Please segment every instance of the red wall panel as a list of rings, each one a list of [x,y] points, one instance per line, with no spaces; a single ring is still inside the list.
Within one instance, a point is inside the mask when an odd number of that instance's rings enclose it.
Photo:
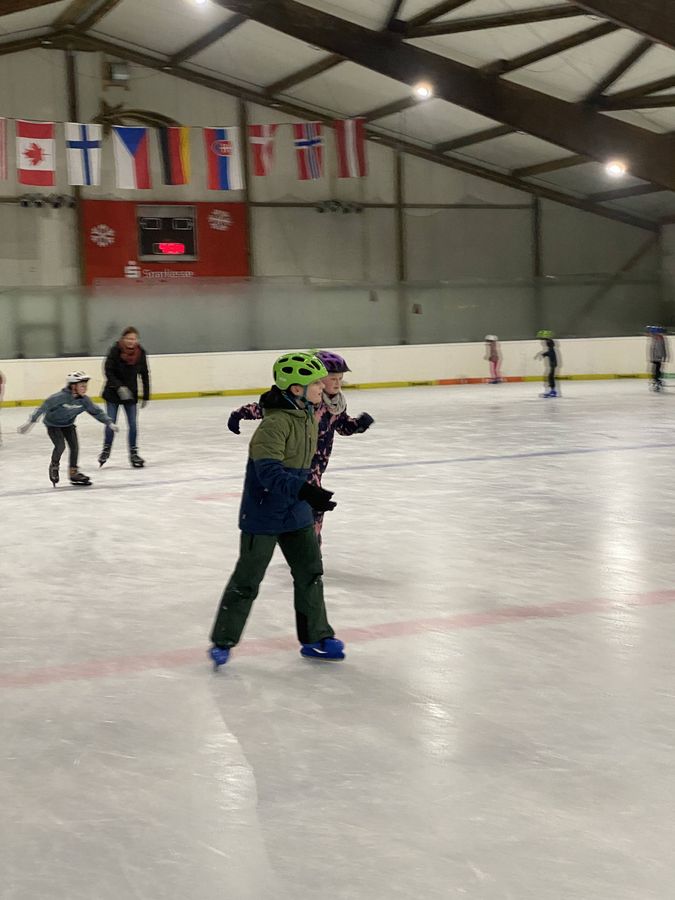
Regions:
[[[140,282],[155,282],[163,280],[212,278],[245,276],[249,275],[248,262],[245,205],[241,203],[176,203],[168,201],[149,201],[145,199],[141,202],[86,200],[82,202],[85,252],[86,283],[91,285],[111,279],[126,278]],[[159,205],[194,207],[196,212],[198,260],[186,262],[168,262],[162,259],[156,262],[139,262],[139,255],[136,210],[137,205],[146,206],[155,202]]]

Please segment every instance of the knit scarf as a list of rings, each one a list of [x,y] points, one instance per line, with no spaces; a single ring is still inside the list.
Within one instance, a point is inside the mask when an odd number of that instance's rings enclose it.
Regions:
[[[127,350],[120,341],[118,343],[121,359],[128,365],[136,365],[139,361],[141,353],[141,348],[139,343],[132,350]]]
[[[345,411],[347,407],[346,399],[343,392],[339,391],[337,394],[331,397],[325,391],[323,394],[322,401],[332,415],[339,415]]]

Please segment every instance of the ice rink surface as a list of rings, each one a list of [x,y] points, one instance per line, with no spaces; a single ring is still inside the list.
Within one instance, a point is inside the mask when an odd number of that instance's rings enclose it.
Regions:
[[[90,488],[51,487],[46,476],[51,445],[41,423],[24,437],[14,432],[29,410],[2,409],[0,591],[2,634],[0,650],[0,892],[4,900],[151,900],[336,898],[340,900],[661,900],[674,896],[675,770],[675,395],[650,395],[645,381],[565,383],[561,400],[540,400],[536,384],[347,392],[350,413],[370,412],[377,422],[367,434],[337,440],[324,485],[335,492],[338,508],[326,516],[324,535],[325,588],[330,620],[348,647],[344,664],[302,661],[294,638],[291,582],[281,554],[275,556],[240,647],[216,676],[205,658],[211,619],[237,553],[237,511],[251,422],[238,438],[225,429],[228,410],[253,397],[156,402],[141,414],[140,451],[149,464],[142,471],[129,469],[121,431],[108,466],[98,472],[102,427],[85,415],[80,417],[81,467],[96,483]]]

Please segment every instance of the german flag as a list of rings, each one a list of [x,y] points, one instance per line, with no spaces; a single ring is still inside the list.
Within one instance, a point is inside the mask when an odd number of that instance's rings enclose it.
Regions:
[[[190,166],[189,127],[163,127],[158,129],[160,153],[162,163],[163,183],[167,185],[181,185],[190,183]]]

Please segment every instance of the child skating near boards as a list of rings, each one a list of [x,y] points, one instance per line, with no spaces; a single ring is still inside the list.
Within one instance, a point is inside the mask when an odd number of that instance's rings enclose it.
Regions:
[[[555,398],[559,396],[556,383],[556,372],[559,362],[555,341],[553,339],[553,333],[548,330],[542,330],[538,332],[537,337],[541,339],[544,349],[535,355],[535,359],[542,358],[546,360],[547,364],[544,380],[547,385],[548,390],[540,395],[544,398]]]
[[[663,369],[664,364],[669,361],[670,356],[668,343],[665,336],[667,330],[661,326],[648,326],[646,329],[649,341],[648,346],[648,357],[651,370],[651,389],[656,392],[660,392],[664,390]]]
[[[107,414],[86,395],[90,378],[86,373],[79,371],[68,375],[65,387],[45,400],[39,408],[35,410],[26,423],[17,429],[19,433],[24,434],[30,430],[40,417],[44,415],[44,423],[51,441],[54,446],[49,467],[49,478],[55,488],[60,479],[59,470],[60,460],[67,443],[69,450],[69,476],[71,484],[75,486],[88,486],[92,484],[89,477],[78,471],[79,445],[75,423],[77,416],[86,412],[103,424],[115,431],[119,430]]]
[[[499,345],[499,338],[495,335],[485,335],[485,354],[484,359],[489,362],[490,370],[490,384],[501,384],[501,353]]]

